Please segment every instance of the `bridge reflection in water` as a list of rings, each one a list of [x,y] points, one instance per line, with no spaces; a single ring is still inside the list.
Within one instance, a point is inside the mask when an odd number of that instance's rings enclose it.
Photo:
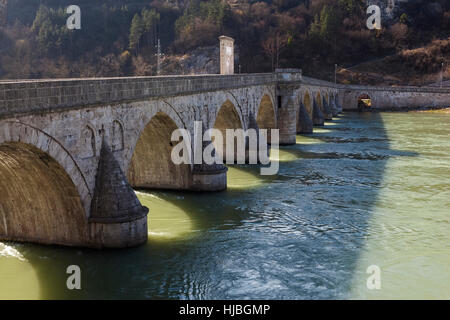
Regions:
[[[250,188],[232,188],[220,194],[203,194],[172,192],[153,192],[148,195],[138,193],[139,198],[150,205],[149,225],[150,241],[144,246],[124,251],[97,251],[8,243],[0,248],[0,298],[195,298],[271,298],[275,299],[328,298],[368,298],[449,297],[449,246],[450,234],[446,215],[449,193],[447,186],[449,153],[448,115],[414,114],[345,114],[336,120],[337,125],[327,126],[320,132],[306,136],[297,136],[297,145],[282,148],[283,153],[295,156],[295,160],[282,162],[279,175]],[[244,166],[231,169],[229,185],[252,184],[258,171]],[[78,264],[82,270],[82,291],[70,291],[65,288],[67,265]],[[374,292],[366,289],[366,267],[374,264],[380,266],[382,273],[382,290]],[[167,234],[173,225],[174,233]]]

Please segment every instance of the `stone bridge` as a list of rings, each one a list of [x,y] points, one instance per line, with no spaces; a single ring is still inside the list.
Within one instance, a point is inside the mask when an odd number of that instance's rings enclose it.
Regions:
[[[202,121],[205,129],[259,128],[280,130],[280,144],[294,144],[298,133],[311,133],[314,125],[322,125],[342,110],[342,105],[353,108],[355,97],[368,90],[375,100],[375,105],[386,106],[388,98],[375,88],[343,86],[304,77],[299,70],[286,69],[268,74],[180,76],[57,80],[0,82],[0,239],[88,247],[131,247],[147,241],[147,209],[140,204],[132,188],[188,190],[197,191],[220,191],[226,188],[226,168],[222,165],[175,165],[170,158],[172,148],[171,135],[176,128],[185,128],[193,135],[195,121]],[[424,92],[429,103],[438,91],[437,105],[450,102],[448,90]],[[403,97],[411,96],[417,92],[404,91]]]
[[[364,97],[370,98],[371,102],[371,109],[386,110],[399,110],[423,108],[450,107],[450,87],[443,88],[435,87],[411,87],[406,86],[392,87],[380,87],[353,85],[344,86],[339,84],[339,103],[344,106],[344,110],[354,110],[358,109],[358,102],[359,98]]]

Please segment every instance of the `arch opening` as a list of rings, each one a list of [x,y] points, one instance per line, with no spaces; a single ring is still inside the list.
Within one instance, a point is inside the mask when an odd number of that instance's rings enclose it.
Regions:
[[[133,188],[154,189],[171,189],[175,190],[188,189],[191,183],[191,166],[188,164],[182,164],[178,165],[173,162],[171,157],[172,149],[179,143],[170,141],[172,134],[178,127],[174,121],[163,112],[158,112],[150,121],[146,126],[142,132],[135,147],[127,175],[128,180]]]
[[[231,101],[227,100],[221,107],[217,115],[214,126],[214,129],[218,129],[222,134],[223,140],[222,151],[222,157],[225,163],[226,157],[226,147],[228,143],[226,133],[226,129],[244,129],[241,122],[239,115]],[[235,161],[237,158],[237,154],[238,140],[236,136],[234,138],[234,147]],[[219,157],[221,152],[213,138],[213,142],[216,148]]]
[[[318,92],[316,96],[316,100],[317,104],[322,112],[323,113],[324,113],[323,104],[323,103],[320,92]]]
[[[357,107],[359,111],[362,111],[370,109],[372,106],[372,101],[371,97],[367,94],[363,94],[359,96],[357,100]]]
[[[88,223],[82,201],[75,185],[63,167],[49,155],[36,147],[20,142],[7,142],[0,145],[0,238],[8,240],[77,246],[75,245],[85,245],[88,241]]]
[[[275,112],[273,104],[269,96],[265,94],[263,98],[262,98],[258,112],[257,119],[256,119],[259,129],[267,129],[267,140],[270,145],[271,142],[271,133],[270,129],[276,129],[276,123]]]
[[[303,99],[303,105],[304,105],[306,110],[310,117],[310,119],[313,119],[313,108],[311,98],[308,92],[306,92]]]

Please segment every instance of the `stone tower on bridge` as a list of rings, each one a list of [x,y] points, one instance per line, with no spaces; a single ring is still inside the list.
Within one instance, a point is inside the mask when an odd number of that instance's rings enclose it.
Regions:
[[[220,38],[219,36],[220,44],[220,74],[225,75],[229,75],[234,74],[234,39],[226,36],[221,36]]]

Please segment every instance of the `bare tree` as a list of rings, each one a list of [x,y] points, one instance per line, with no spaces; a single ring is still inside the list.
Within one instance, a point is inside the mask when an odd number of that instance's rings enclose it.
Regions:
[[[278,68],[279,66],[279,62],[280,54],[283,48],[287,46],[288,42],[288,36],[284,35],[282,35],[278,32],[276,33],[272,33],[262,44],[264,51],[267,55],[271,57],[272,65],[272,72],[274,69],[274,67]]]
[[[275,38],[276,56],[277,60],[276,61],[276,68],[279,68],[279,59],[281,50],[287,46],[288,42],[288,36],[286,35],[282,35],[279,33],[277,33]]]
[[[274,71],[274,58],[276,53],[275,40],[272,36],[269,36],[262,44],[264,51],[270,58],[271,56],[271,61],[272,71]]]

